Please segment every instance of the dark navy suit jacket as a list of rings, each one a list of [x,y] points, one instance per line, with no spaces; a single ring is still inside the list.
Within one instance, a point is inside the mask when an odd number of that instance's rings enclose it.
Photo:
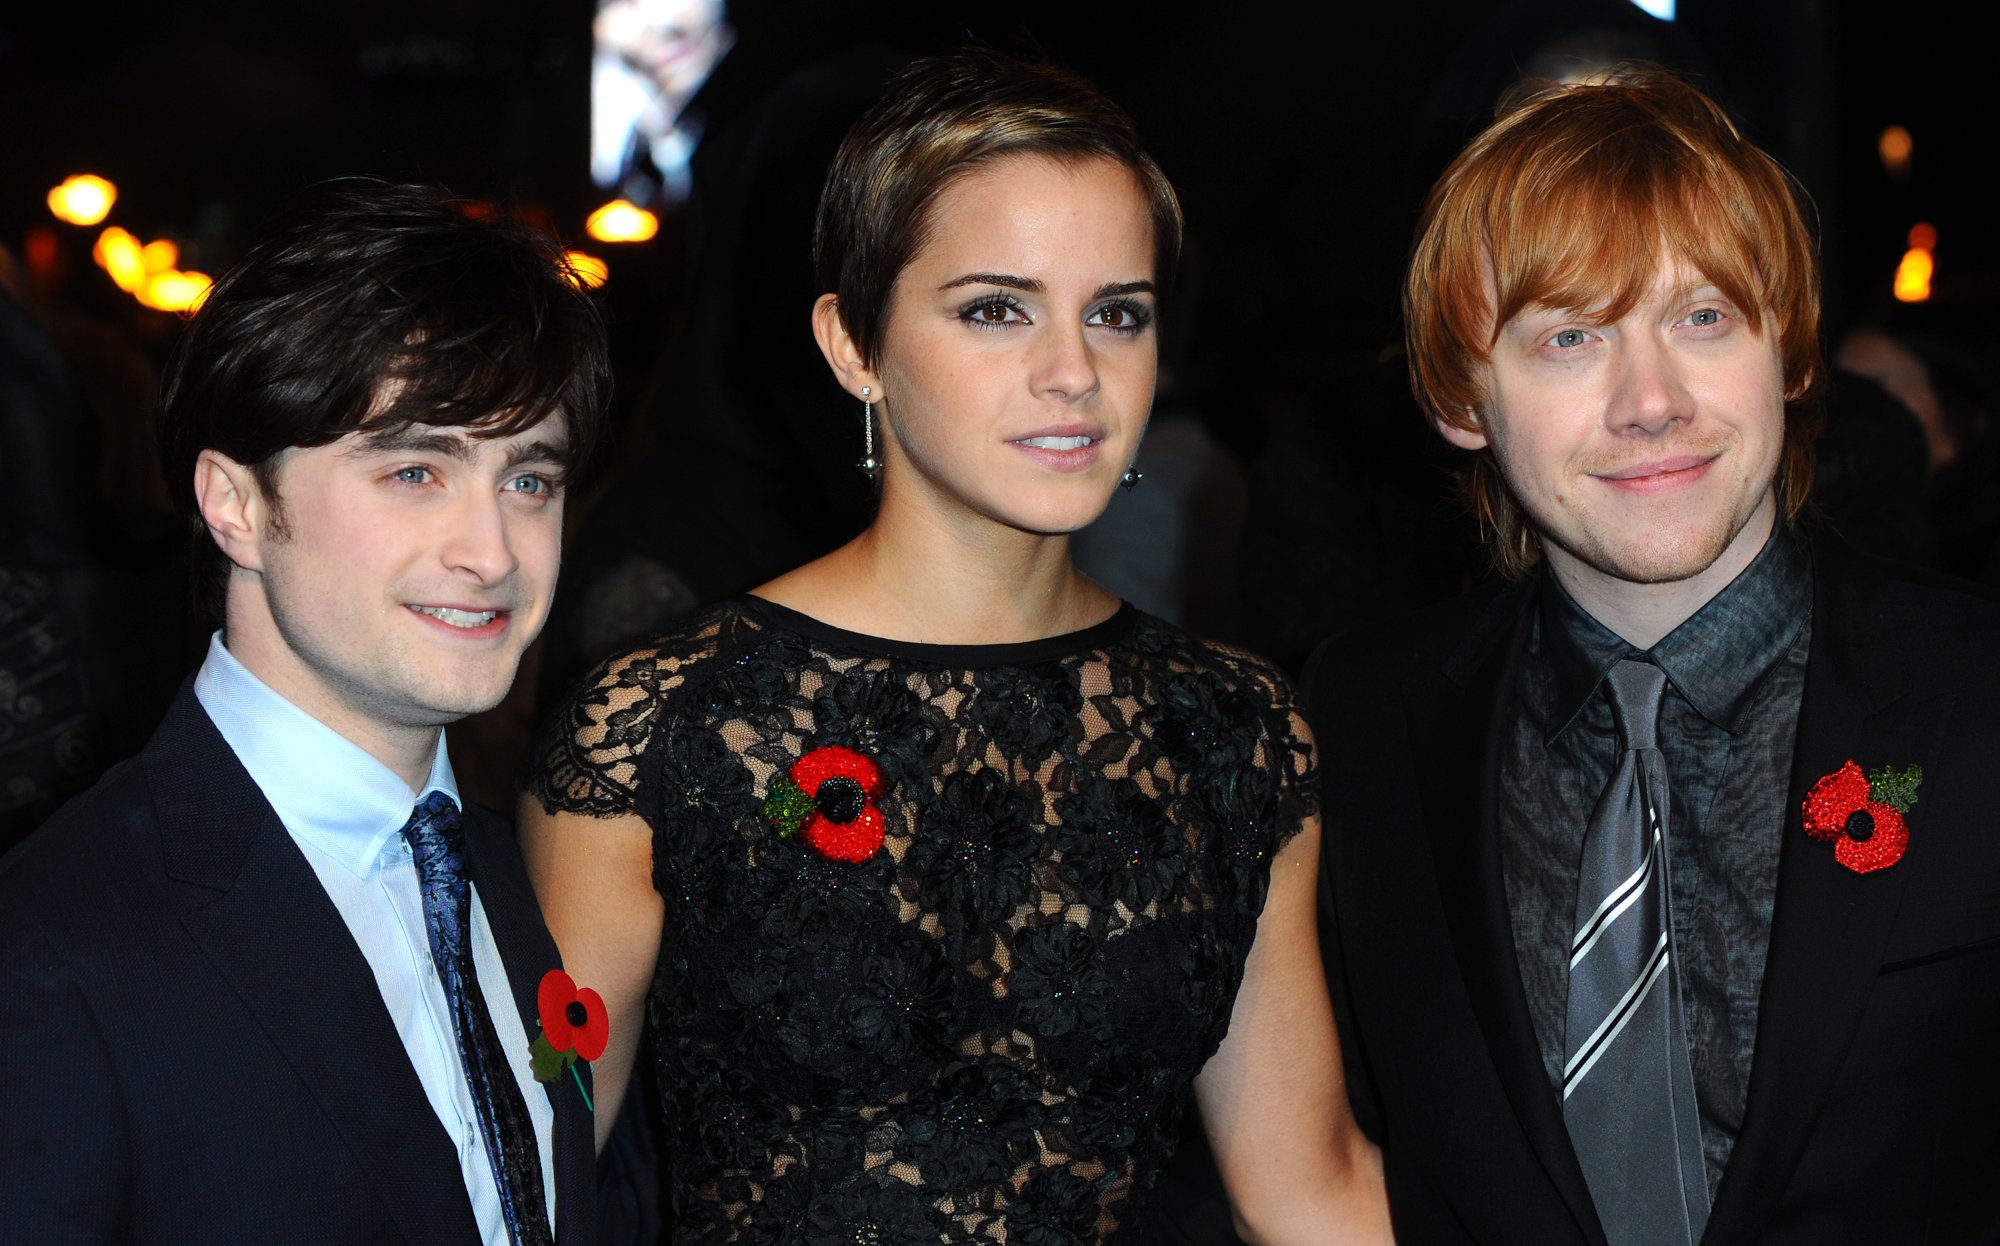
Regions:
[[[1778,889],[1744,1122],[1714,1204],[1703,1246],[2000,1242],[2000,607],[1973,592],[1865,561],[1823,538],[1815,541],[1812,638],[1783,830]],[[1382,1144],[1399,1243],[1601,1245],[1605,1242],[1541,1058],[1520,978],[1503,889],[1494,786],[1533,594],[1517,586],[1434,612],[1385,636],[1334,642],[1318,653],[1306,684],[1326,783],[1322,936],[1357,1116]],[[1864,767],[1922,765],[1905,857],[1879,872],[1855,874],[1803,830],[1800,807],[1808,787],[1852,758]]]
[[[479,1241],[453,1144],[429,1104],[362,955],[302,853],[186,687],[141,755],[119,765],[0,863],[0,1240],[32,1242],[467,1244]],[[535,992],[543,972],[560,965],[507,825],[492,814],[468,810],[469,867],[529,1035],[537,1032]],[[559,1246],[588,1246],[596,1234],[591,1122],[576,1084],[552,1083]]]

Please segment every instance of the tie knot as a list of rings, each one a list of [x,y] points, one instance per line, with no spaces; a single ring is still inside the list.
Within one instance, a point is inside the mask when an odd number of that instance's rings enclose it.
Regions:
[[[1625,659],[1615,664],[1606,676],[1605,685],[1611,704],[1614,718],[1624,749],[1629,750],[1653,749],[1657,747],[1656,723],[1666,683],[1665,671],[1648,661]]]
[[[420,879],[455,880],[463,875],[463,834],[458,807],[449,795],[441,791],[433,791],[419,801],[401,832],[410,847]]]

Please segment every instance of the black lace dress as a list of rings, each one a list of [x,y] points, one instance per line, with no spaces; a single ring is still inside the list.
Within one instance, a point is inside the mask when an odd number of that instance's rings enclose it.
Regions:
[[[1145,1240],[1146,1196],[1166,1158],[1194,1076],[1223,1039],[1277,850],[1312,812],[1314,760],[1282,675],[1239,651],[1198,641],[1129,607],[1084,632],[1018,645],[951,647],[889,641],[840,631],[768,602],[744,598],[601,667],[552,725],[531,789],[547,809],[602,816],[637,812],[654,828],[654,882],[667,907],[651,1009],[671,1155],[677,1241],[706,1243],[1001,1242],[1021,1246]]]

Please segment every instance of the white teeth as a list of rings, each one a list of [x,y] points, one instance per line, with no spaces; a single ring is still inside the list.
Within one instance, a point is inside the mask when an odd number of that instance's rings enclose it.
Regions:
[[[452,626],[463,628],[476,628],[491,622],[497,615],[498,611],[471,612],[441,607],[412,607],[419,612],[438,619]]]
[[[1023,439],[1018,444],[1038,448],[1057,450],[1073,450],[1083,448],[1092,444],[1094,440],[1088,436],[1076,436],[1068,437],[1050,436]]]

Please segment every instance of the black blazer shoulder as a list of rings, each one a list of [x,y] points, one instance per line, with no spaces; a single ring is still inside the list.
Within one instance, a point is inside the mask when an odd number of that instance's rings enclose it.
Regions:
[[[475,1243],[478,1235],[467,1199],[448,1193],[460,1182],[455,1149],[429,1105],[366,962],[303,854],[186,687],[143,752],[113,770],[0,862],[0,1045],[25,1056],[31,1074],[0,1081],[0,1204],[8,1208],[9,1232],[53,1240],[210,1241],[289,1240],[306,1224],[325,1242]],[[534,992],[542,972],[559,964],[505,822],[482,810],[467,816],[472,873],[528,1032],[534,1033]],[[555,1088],[558,1243],[573,1246],[594,1238],[595,1198],[589,1116],[567,1083]]]

